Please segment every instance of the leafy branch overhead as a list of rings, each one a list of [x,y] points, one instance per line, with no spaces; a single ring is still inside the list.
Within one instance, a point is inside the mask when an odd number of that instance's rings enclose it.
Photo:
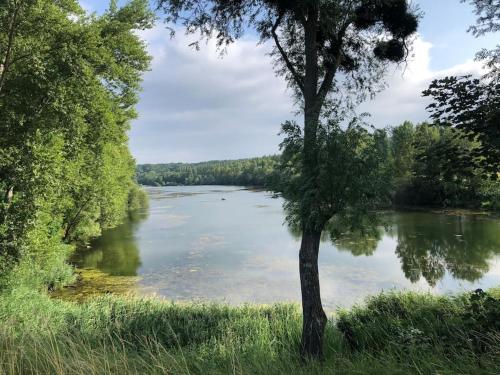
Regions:
[[[433,102],[428,107],[432,118],[441,125],[452,126],[461,131],[457,135],[466,137],[471,141],[475,140],[479,141],[479,145],[469,154],[470,162],[479,166],[494,177],[498,171],[500,162],[500,82],[496,83],[485,82],[479,79],[468,76],[450,77],[439,80],[435,80],[423,94],[433,98]]]
[[[469,2],[475,9],[475,13],[477,17],[476,24],[468,28],[471,33],[472,32],[474,36],[481,36],[487,33],[500,31],[500,0],[462,0],[462,2]]]
[[[457,136],[466,138],[479,142],[478,146],[470,153],[461,156],[462,160],[467,158],[470,165],[474,165],[482,168],[485,174],[494,179],[499,178],[500,164],[500,47],[498,44],[495,49],[491,50],[484,49],[477,54],[477,60],[482,61],[487,72],[482,78],[472,78],[471,76],[449,77],[433,81],[428,89],[423,92],[423,96],[430,97],[434,100],[427,108],[436,124],[443,126],[449,126],[458,130]],[[477,17],[476,24],[470,27],[469,31],[477,37],[490,32],[494,33],[500,31],[500,0],[471,0],[469,1],[475,8]]]
[[[304,95],[306,90],[314,90],[314,94],[322,101],[331,90],[336,73],[340,72],[351,76],[369,64],[375,64],[375,60],[402,61],[408,54],[408,38],[416,31],[418,16],[408,6],[405,0],[314,1],[308,0],[297,1],[281,0],[159,0],[159,6],[165,13],[167,22],[184,26],[187,33],[196,34],[201,40],[215,38],[219,48],[223,50],[251,28],[257,32],[262,42],[269,40],[274,41],[274,50],[272,54],[276,59],[278,72],[284,75],[300,96]],[[320,83],[316,88],[306,88],[306,58],[304,49],[305,27],[315,27],[314,41],[317,47],[318,66],[315,72],[319,77]],[[356,85],[367,88],[374,82],[359,80]]]

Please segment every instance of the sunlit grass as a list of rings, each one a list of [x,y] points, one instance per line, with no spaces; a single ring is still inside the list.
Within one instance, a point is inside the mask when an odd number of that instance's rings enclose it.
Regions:
[[[50,299],[43,295],[27,291],[15,291],[0,301],[0,374],[412,374],[500,374],[500,335],[493,329],[488,336],[488,345],[479,351],[467,343],[471,332],[479,326],[470,327],[462,318],[467,310],[468,296],[453,298],[413,294],[390,294],[373,298],[363,306],[336,314],[328,323],[325,341],[325,362],[304,362],[297,356],[301,330],[300,308],[296,305],[282,304],[267,306],[248,305],[237,307],[215,304],[186,304],[163,302],[157,300],[107,296],[95,299],[79,304]],[[346,327],[351,327],[351,336],[346,336]],[[356,342],[358,347],[353,347],[352,340]]]

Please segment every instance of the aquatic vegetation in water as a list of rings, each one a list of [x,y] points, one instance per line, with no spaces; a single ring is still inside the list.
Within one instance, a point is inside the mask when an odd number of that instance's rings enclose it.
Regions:
[[[138,293],[137,283],[141,278],[134,276],[113,276],[98,270],[88,268],[84,269],[76,269],[77,279],[75,283],[66,286],[61,289],[49,293],[52,297],[70,301],[74,301],[81,302],[91,297],[95,297],[99,295],[107,294],[126,295],[134,295]]]

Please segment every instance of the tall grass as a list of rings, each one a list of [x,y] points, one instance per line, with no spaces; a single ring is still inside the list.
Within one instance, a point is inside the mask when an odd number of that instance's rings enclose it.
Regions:
[[[37,293],[18,290],[0,299],[0,374],[413,374],[500,374],[499,352],[500,346],[500,332],[493,326],[489,328],[489,344],[479,349],[473,345],[463,345],[472,337],[470,332],[485,328],[477,321],[473,328],[467,315],[470,304],[470,295],[453,298],[410,294],[382,295],[369,300],[366,305],[340,313],[328,322],[325,343],[325,359],[323,363],[301,361],[297,356],[301,330],[301,318],[298,306],[287,304],[268,306],[245,305],[240,307],[212,304],[183,304],[163,302],[158,300],[107,296],[81,304],[51,300]]]

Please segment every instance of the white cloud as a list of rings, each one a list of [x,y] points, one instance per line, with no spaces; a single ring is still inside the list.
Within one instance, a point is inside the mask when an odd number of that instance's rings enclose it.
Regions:
[[[284,80],[274,75],[270,58],[267,54],[270,45],[258,45],[255,39],[240,40],[229,47],[226,55],[221,58],[216,50],[215,43],[201,44],[201,51],[196,51],[187,45],[193,40],[179,32],[173,40],[162,25],[140,34],[148,43],[150,52],[154,57],[151,71],[145,75],[144,90],[138,107],[140,118],[134,122],[131,133],[131,149],[139,162],[194,161],[248,157],[278,152],[279,138],[277,134],[283,121],[294,118],[294,105]],[[429,84],[432,79],[451,74],[476,73],[480,71],[480,65],[472,60],[445,70],[435,71],[430,69],[432,45],[418,37],[414,46],[414,56],[405,68],[392,68],[387,77],[389,88],[379,94],[375,100],[362,105],[361,110],[372,114],[371,122],[379,127],[398,124],[406,120],[417,122],[425,120],[427,100],[421,97],[421,93]]]
[[[180,33],[170,40],[168,32],[160,27],[150,30],[142,33],[154,58],[151,71],[145,75],[144,88],[139,106],[140,119],[134,123],[131,135],[131,147],[139,162],[182,161],[246,157],[277,152],[278,139],[277,135],[282,121],[292,118],[293,103],[282,79],[275,77],[267,54],[269,46],[256,44],[255,40],[240,40],[230,46],[225,56],[219,57],[214,41],[202,46],[199,52],[187,45],[193,40]]]
[[[406,66],[397,67],[388,72],[386,79],[389,86],[373,100],[363,104],[360,109],[371,114],[371,122],[380,127],[396,125],[406,120],[420,122],[428,119],[426,107],[429,103],[428,98],[422,97],[422,92],[428,87],[432,80],[450,75],[481,74],[482,70],[480,63],[470,60],[446,69],[434,71],[430,69],[432,44],[418,37],[414,43],[412,56]]]

